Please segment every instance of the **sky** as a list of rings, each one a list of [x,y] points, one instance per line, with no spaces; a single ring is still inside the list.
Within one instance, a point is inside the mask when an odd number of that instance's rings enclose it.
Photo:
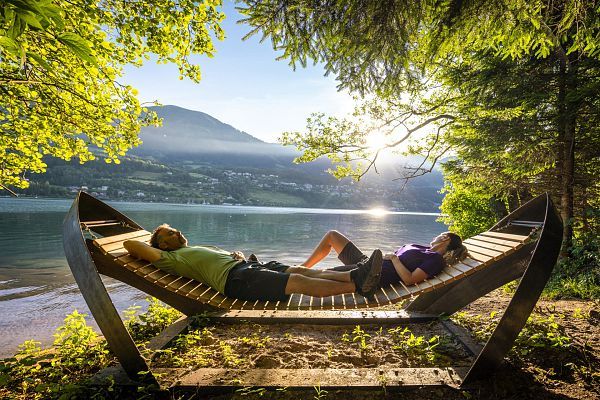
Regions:
[[[241,18],[231,1],[225,0],[223,9],[226,18],[222,25],[226,35],[225,41],[214,41],[217,51],[214,58],[194,56],[202,71],[202,81],[196,84],[187,79],[181,80],[175,65],[159,65],[149,61],[140,68],[127,66],[122,81],[139,90],[139,98],[142,102],[157,101],[164,105],[175,105],[192,110],[201,111],[267,142],[276,142],[279,135],[285,131],[304,130],[306,119],[312,112],[323,112],[330,115],[341,116],[352,111],[352,99],[349,94],[337,92],[336,82],[332,76],[325,77],[323,67],[310,65],[305,68],[299,67],[294,71],[285,61],[276,61],[278,53],[273,50],[270,41],[259,42],[260,34],[245,41],[241,39],[249,30],[248,26],[235,23]]]

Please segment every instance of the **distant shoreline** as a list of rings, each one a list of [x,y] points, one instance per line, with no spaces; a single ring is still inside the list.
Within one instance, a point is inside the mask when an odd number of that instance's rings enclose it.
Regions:
[[[261,205],[227,204],[207,204],[185,203],[175,203],[163,202],[141,201],[104,199],[100,200],[111,203],[134,204],[161,204],[173,206],[192,207],[208,207],[231,208],[268,209],[284,209],[296,213],[306,212],[313,213],[323,213],[313,211],[327,211],[324,213],[337,214],[360,214],[383,215],[403,215],[444,216],[444,214],[424,211],[398,211],[386,210],[381,208],[373,209],[352,209],[316,207],[271,206]],[[0,199],[9,199],[44,200],[73,201],[74,198],[49,197],[41,196],[31,196],[23,195],[18,197],[10,196],[0,195]]]

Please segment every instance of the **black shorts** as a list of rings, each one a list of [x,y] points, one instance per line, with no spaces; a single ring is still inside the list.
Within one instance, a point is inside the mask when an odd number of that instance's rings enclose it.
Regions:
[[[290,267],[275,261],[266,263],[246,262],[237,265],[229,271],[225,287],[225,295],[234,298],[253,301],[257,300],[264,301],[287,301],[290,296],[285,294],[285,290],[290,274],[285,272]]]
[[[353,242],[347,243],[338,256],[338,258],[344,265],[332,268],[329,270],[340,271],[348,271],[357,268],[356,264],[368,260],[368,256],[366,256]]]

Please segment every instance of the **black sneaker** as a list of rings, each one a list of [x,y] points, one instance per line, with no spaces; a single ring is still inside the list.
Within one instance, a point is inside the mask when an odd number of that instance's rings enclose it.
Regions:
[[[382,265],[383,259],[381,250],[377,249],[372,253],[371,257],[367,261],[360,265],[356,274],[355,284],[357,288],[357,293],[358,293],[371,300],[378,287],[381,274]]]

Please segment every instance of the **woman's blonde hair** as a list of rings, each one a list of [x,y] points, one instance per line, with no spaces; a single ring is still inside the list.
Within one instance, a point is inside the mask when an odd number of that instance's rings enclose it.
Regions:
[[[468,252],[467,248],[463,245],[462,240],[460,236],[454,233],[449,232],[442,233],[450,238],[450,242],[443,256],[444,262],[448,265],[454,264],[463,260],[468,256]]]

